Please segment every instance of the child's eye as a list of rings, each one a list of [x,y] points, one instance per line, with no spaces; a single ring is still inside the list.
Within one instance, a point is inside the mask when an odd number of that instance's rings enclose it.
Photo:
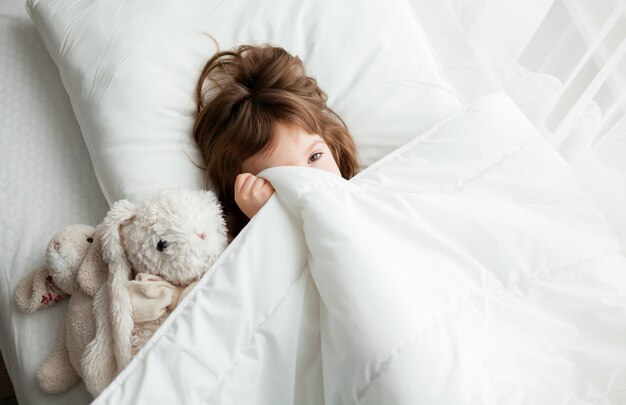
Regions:
[[[321,158],[322,154],[321,152],[319,152],[312,154],[309,158],[309,162],[312,162],[316,161]]]

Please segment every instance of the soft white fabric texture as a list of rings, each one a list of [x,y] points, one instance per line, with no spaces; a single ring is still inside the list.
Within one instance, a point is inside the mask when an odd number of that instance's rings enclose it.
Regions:
[[[87,144],[100,185],[109,204],[123,197],[134,201],[149,192],[165,187],[202,188],[202,172],[191,161],[204,165],[190,134],[195,112],[193,91],[201,69],[216,49],[208,34],[214,36],[223,50],[245,43],[269,43],[283,47],[303,60],[309,74],[317,78],[320,86],[329,96],[329,104],[346,122],[358,145],[362,164],[367,166],[463,106],[457,92],[443,75],[422,28],[407,0],[364,0],[357,3],[328,0],[280,0],[263,2],[249,1],[191,0],[182,5],[166,0],[113,0],[101,2],[51,1],[28,0],[27,7],[59,69]]]
[[[95,403],[151,403],[158,402],[240,404],[346,404],[533,404],[582,403],[623,404],[626,400],[626,261],[613,229],[578,184],[567,164],[538,133],[517,107],[504,95],[489,95],[425,133],[348,182],[332,174],[308,168],[278,167],[260,173],[274,184],[277,193],[256,216],[122,374],[96,399]]]

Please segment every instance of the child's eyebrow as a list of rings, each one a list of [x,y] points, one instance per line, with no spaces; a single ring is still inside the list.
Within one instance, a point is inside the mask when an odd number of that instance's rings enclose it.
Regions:
[[[309,147],[307,151],[307,155],[311,153],[318,145],[322,145],[325,143],[321,140],[317,140]]]

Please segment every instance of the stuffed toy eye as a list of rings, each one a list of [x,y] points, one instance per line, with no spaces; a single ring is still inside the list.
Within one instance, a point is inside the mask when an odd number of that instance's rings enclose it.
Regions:
[[[165,250],[166,249],[168,245],[167,241],[159,240],[159,242],[157,244],[157,250],[161,252]]]
[[[93,243],[93,238],[91,237],[89,237],[86,239],[88,243]]]

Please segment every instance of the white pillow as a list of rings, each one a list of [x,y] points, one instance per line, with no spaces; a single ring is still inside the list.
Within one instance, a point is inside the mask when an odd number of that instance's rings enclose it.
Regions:
[[[303,60],[309,72],[329,95],[329,104],[346,122],[357,143],[362,164],[367,166],[461,107],[462,102],[455,89],[443,75],[422,28],[414,17],[411,5],[405,0],[363,0],[356,2],[329,0],[220,1],[194,0],[179,2],[168,0],[116,0],[81,2],[73,0],[43,1],[27,0],[27,8],[60,72],[84,136],[100,186],[109,204],[121,198],[136,200],[156,189],[172,186],[202,189],[203,172],[191,162],[205,165],[190,134],[195,112],[193,91],[201,69],[216,49],[207,33],[217,38],[222,50],[246,43],[269,43],[283,47]]]

